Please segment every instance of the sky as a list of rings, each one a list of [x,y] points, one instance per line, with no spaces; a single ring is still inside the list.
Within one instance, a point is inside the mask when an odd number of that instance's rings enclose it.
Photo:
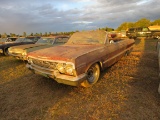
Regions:
[[[28,34],[32,33],[59,32],[66,32],[80,30],[78,31],[85,30],[92,30],[100,28],[109,27],[115,29],[125,22],[135,22],[143,18],[146,18],[152,21],[157,20],[155,19],[160,19],[160,0],[0,0],[0,34],[8,33],[7,34],[13,33],[18,34],[23,34],[24,31]]]

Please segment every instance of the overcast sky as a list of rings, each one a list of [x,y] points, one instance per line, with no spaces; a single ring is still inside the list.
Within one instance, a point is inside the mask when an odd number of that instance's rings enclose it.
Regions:
[[[88,30],[100,28],[105,27],[117,28],[121,23],[126,22],[135,22],[142,18],[146,18],[152,21],[156,19],[160,19],[160,0],[0,0],[0,34],[4,34],[5,32],[8,34],[10,33],[23,34],[23,32],[27,32],[29,35],[32,31],[33,33],[57,32],[63,32],[79,30]]]

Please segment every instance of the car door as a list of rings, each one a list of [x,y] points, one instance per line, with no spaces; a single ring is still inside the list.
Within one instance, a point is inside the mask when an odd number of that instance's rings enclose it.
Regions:
[[[124,55],[124,50],[125,52],[126,47],[125,43],[122,41],[117,41],[115,42],[114,40],[114,43],[107,43],[105,46],[105,56],[103,58],[103,65],[104,67],[108,67],[112,65],[116,62]]]

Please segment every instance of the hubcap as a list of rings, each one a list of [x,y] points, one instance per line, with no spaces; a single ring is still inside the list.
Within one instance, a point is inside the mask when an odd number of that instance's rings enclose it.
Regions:
[[[95,67],[92,67],[92,68],[88,70],[88,75],[87,73],[88,77],[87,75],[88,81],[89,83],[93,83],[95,80],[97,75],[97,71]]]

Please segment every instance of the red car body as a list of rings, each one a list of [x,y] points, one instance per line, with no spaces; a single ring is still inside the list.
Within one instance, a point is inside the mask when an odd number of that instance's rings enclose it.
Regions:
[[[109,41],[107,33],[104,31],[99,30],[97,31],[87,31],[74,33],[66,44],[59,46],[49,48],[28,53],[28,62],[27,67],[36,73],[52,78],[58,82],[61,83],[76,86],[81,85],[85,87],[89,87],[96,83],[99,78],[100,72],[100,70],[104,70],[103,69],[112,65],[116,62],[123,56],[131,51],[134,45],[134,40],[132,39],[124,39],[114,40],[113,38],[114,43]]]

